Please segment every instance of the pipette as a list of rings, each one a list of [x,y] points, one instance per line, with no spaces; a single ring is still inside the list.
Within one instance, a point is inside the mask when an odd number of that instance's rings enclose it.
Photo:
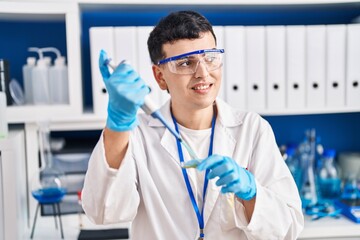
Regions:
[[[176,137],[180,143],[184,146],[187,151],[192,159],[197,160],[199,159],[195,153],[187,143],[181,138],[180,134],[177,133],[174,128],[171,127],[167,121],[166,123],[166,121],[161,113],[156,106],[156,105],[150,98],[148,94],[144,99],[144,103],[141,107],[146,114],[150,115],[154,118],[159,120],[172,134],[172,135]],[[114,66],[111,62],[111,57],[104,62],[104,66],[105,65],[109,66],[112,70],[115,70],[116,66]],[[181,163],[181,167],[191,168],[192,167],[196,167],[197,165],[198,164],[182,166],[184,165],[182,164]],[[126,60],[122,60],[119,65],[126,63]]]

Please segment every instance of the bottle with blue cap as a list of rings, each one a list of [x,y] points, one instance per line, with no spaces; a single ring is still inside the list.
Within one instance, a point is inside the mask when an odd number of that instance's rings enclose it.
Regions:
[[[333,148],[325,150],[321,159],[318,167],[316,176],[318,189],[319,199],[325,202],[332,201],[340,197],[341,191],[341,181],[340,177],[339,170],[335,162],[335,158],[336,152]]]

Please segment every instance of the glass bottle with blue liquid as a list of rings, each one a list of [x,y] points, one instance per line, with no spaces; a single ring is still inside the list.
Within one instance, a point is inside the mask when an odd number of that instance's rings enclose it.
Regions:
[[[318,196],[320,201],[325,202],[331,202],[334,200],[339,198],[341,194],[341,180],[338,167],[335,162],[336,151],[332,149],[325,150],[321,159],[318,165],[316,177],[317,183]]]
[[[353,200],[360,199],[360,190],[358,186],[358,182],[355,174],[349,174],[345,179],[342,193],[341,198],[342,199],[349,200]]]

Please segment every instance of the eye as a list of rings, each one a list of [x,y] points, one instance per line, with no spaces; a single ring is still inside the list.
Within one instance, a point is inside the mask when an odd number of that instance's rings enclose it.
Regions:
[[[217,55],[215,54],[206,54],[204,58],[205,61],[209,63],[213,62],[217,60]]]
[[[182,58],[184,59],[180,59],[176,61],[176,66],[179,67],[188,67],[193,65],[194,64],[193,61],[187,58]]]

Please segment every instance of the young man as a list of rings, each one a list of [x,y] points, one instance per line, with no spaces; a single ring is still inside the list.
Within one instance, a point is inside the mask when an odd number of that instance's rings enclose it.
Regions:
[[[100,55],[100,69],[109,93],[108,118],[106,126],[90,160],[83,191],[83,207],[88,217],[98,224],[132,221],[131,240],[146,239],[156,240],[169,239],[261,239],[296,239],[303,228],[303,219],[301,203],[295,183],[280,154],[270,125],[257,114],[234,109],[217,97],[222,80],[222,60],[223,50],[216,49],[216,38],[209,22],[200,14],[190,11],[182,11],[173,13],[161,20],[151,33],[148,42],[154,76],[160,88],[169,92],[171,98],[160,110],[168,122],[174,125],[184,140],[191,146],[202,161],[196,168],[181,168],[180,162],[185,162],[190,167],[194,162],[186,151],[173,135],[157,120],[143,114],[136,114],[149,90],[129,64],[120,64],[111,75],[105,63],[107,58],[103,51]]]

